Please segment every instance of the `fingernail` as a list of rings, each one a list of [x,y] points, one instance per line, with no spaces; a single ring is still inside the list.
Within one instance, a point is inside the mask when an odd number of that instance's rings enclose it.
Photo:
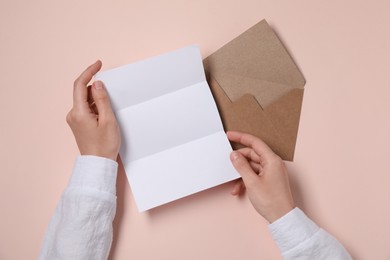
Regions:
[[[103,85],[101,81],[97,81],[93,83],[93,87],[98,90],[103,88]]]

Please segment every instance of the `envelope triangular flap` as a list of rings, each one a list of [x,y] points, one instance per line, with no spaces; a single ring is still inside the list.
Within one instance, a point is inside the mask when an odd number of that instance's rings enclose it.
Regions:
[[[220,80],[218,82],[221,84],[227,84],[227,81],[230,86],[236,86],[227,89],[223,88],[226,93],[231,101],[234,102],[242,97],[243,93],[247,93],[253,95],[261,107],[265,108],[287,93],[292,89],[291,86],[283,84],[277,82],[273,82],[265,80],[243,76],[232,73],[231,74],[225,73],[218,74]]]
[[[241,89],[242,96],[242,88],[256,90],[246,92],[254,95],[263,108],[270,104],[281,96],[287,93],[294,88],[303,88],[305,81],[295,64],[278,38],[264,19],[205,59],[205,69],[212,72],[213,76],[221,86],[232,101],[237,100],[237,88]]]

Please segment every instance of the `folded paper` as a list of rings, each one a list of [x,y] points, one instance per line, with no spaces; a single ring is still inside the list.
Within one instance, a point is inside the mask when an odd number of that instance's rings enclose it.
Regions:
[[[139,211],[144,211],[152,208],[235,179],[239,176],[232,166],[228,156],[232,150],[223,128],[217,108],[206,80],[199,49],[193,45],[176,51],[114,69],[98,73],[94,78],[103,81],[109,93],[114,110],[121,129],[122,139],[120,154]]]

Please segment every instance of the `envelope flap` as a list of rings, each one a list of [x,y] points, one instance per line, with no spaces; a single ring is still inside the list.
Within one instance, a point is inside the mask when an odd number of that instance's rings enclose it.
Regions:
[[[305,81],[302,75],[292,59],[274,32],[268,25],[266,21],[264,20],[255,25],[239,36],[231,41],[204,60],[205,68],[219,83],[231,100],[237,99],[235,93],[241,89],[249,88],[246,84],[251,85],[252,92],[248,92],[255,95],[256,88],[261,88],[264,92],[265,85],[253,83],[257,82],[273,82],[265,86],[270,87],[275,87],[279,89],[272,91],[267,91],[262,94],[264,100],[267,100],[263,106],[267,105],[278,99],[282,95],[288,93],[291,89],[298,88],[303,88]],[[240,76],[242,81],[237,82]],[[259,97],[258,102],[262,102]]]
[[[294,146],[291,147],[290,142],[286,142],[285,137],[286,132],[280,128],[286,126],[284,125],[278,124],[278,121],[268,115],[268,111],[262,109],[253,95],[249,94],[245,94],[234,102],[229,99],[219,84],[212,76],[208,75],[208,81],[222,119],[224,127],[226,131],[232,130],[245,132],[259,137],[264,141],[282,158],[286,160],[293,160]],[[277,104],[270,109],[272,113],[278,113],[279,107],[289,100],[289,93],[287,96],[282,98]],[[238,149],[242,147],[234,142],[232,145],[234,149]],[[291,129],[291,127],[287,127],[286,129]]]
[[[291,86],[275,82],[272,82],[260,79],[243,76],[232,73],[232,74],[222,73],[218,75],[221,82],[218,81],[219,85],[228,84],[236,87],[228,88],[223,88],[226,94],[232,102],[234,102],[239,99],[246,94],[250,94],[254,96],[258,104],[263,108],[265,108],[283,96],[287,93],[291,91]]]

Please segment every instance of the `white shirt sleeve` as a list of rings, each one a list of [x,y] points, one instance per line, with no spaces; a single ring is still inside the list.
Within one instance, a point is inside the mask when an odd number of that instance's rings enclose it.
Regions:
[[[118,165],[115,161],[101,157],[91,156],[79,156],[76,160],[73,173],[67,187],[63,193],[55,212],[48,227],[39,259],[42,260],[51,259],[107,259],[111,245],[113,232],[112,225],[116,210],[116,182]]]
[[[352,259],[348,252],[345,249],[336,239],[324,230],[320,228],[311,220],[298,208],[295,208],[284,216],[269,225],[269,229],[276,243],[279,248],[284,259],[297,259],[301,260],[305,259],[328,260],[347,260]]]

